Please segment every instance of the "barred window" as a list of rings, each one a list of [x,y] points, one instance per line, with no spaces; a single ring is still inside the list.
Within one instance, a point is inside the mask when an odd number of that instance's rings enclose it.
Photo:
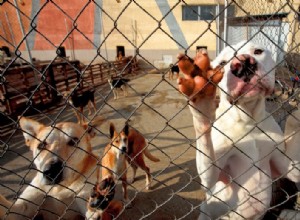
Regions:
[[[182,10],[182,19],[185,20],[194,20],[192,21],[199,20],[213,20],[214,17],[216,12],[216,5],[183,5]]]
[[[185,21],[189,21],[208,20],[214,20],[215,16],[216,16],[220,16],[220,20],[224,20],[224,5],[220,5],[220,14],[218,15],[217,12],[217,5],[183,5],[182,8],[182,20]],[[230,17],[234,17],[235,8],[234,5],[229,5],[227,9],[227,16]]]

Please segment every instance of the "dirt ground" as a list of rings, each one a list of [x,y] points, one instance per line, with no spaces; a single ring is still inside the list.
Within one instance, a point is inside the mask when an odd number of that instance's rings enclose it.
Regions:
[[[115,101],[107,85],[96,89],[97,114],[103,116],[114,123],[117,129],[123,128],[126,119],[130,119],[130,124],[145,136],[148,141],[150,152],[161,160],[156,164],[146,158],[146,162],[150,168],[153,178],[151,191],[145,190],[145,174],[139,169],[137,173],[137,180],[129,188],[129,194],[133,207],[125,210],[119,219],[165,219],[196,219],[199,214],[199,206],[202,196],[200,189],[200,181],[196,173],[194,133],[191,116],[185,99],[176,89],[176,80],[163,80],[162,74],[145,74],[136,77],[129,82],[130,86],[128,97],[122,97]],[[0,177],[1,181],[0,192],[9,199],[14,199],[22,190],[22,186],[31,180],[35,172],[31,154],[28,148],[24,145],[24,141],[20,131],[14,128],[12,133],[3,140],[3,149],[0,161]],[[72,109],[63,105],[56,107],[40,114],[29,116],[49,125],[52,121],[76,121]],[[101,133],[93,141],[94,150],[99,156],[108,141],[108,122],[100,128]],[[122,199],[121,187],[118,183],[116,198]]]

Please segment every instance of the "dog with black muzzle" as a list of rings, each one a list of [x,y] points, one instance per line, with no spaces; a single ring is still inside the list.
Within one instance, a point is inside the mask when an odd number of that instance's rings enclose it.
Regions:
[[[44,220],[56,219],[59,217],[63,219],[75,219],[84,217],[87,211],[86,202],[90,193],[90,189],[94,186],[88,183],[97,181],[97,172],[95,172],[98,161],[97,156],[93,154],[92,150],[91,139],[95,136],[95,132],[94,128],[100,126],[105,120],[99,116],[88,124],[79,124],[71,122],[62,122],[47,126],[35,120],[20,116],[19,121],[21,130],[25,139],[25,144],[31,149],[33,156],[33,161],[37,172],[32,180],[17,199],[13,202],[7,200],[0,194],[0,219],[33,219],[37,216],[41,216]]]
[[[123,209],[123,203],[117,200],[114,200],[115,190],[115,183],[112,177],[108,177],[104,179],[99,183],[97,182],[91,191],[91,192],[87,207],[91,212],[92,216],[86,216],[88,220],[89,219],[93,219],[110,220],[118,216]]]

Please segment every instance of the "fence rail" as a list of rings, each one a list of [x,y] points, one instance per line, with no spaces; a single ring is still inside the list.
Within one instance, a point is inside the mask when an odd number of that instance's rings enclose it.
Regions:
[[[97,87],[107,82],[108,76],[114,77],[118,75],[124,76],[137,70],[137,62],[131,57],[127,57],[120,61],[116,61],[94,64],[86,66],[81,65],[79,61],[57,60],[53,62],[38,62],[33,65],[25,65],[10,67],[4,70],[1,75],[1,84],[0,91],[2,98],[1,103],[4,107],[3,112],[5,112],[9,115],[14,115],[19,113],[26,108],[29,104],[36,108],[40,106],[44,106],[56,104],[60,99],[62,95],[65,91],[71,91],[77,88],[84,91],[86,87]]]

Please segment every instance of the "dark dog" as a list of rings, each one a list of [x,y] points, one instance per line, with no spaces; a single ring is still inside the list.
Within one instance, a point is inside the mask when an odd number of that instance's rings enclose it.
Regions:
[[[170,80],[173,80],[173,76],[176,75],[176,79],[178,79],[180,70],[179,69],[178,65],[176,65],[170,64],[169,77]]]
[[[87,207],[89,211],[86,217],[89,219],[91,218],[94,219],[109,220],[114,218],[119,215],[123,208],[123,204],[119,201],[117,200],[113,200],[115,193],[115,183],[112,177],[110,177],[103,179],[100,183],[96,183],[91,192],[90,199],[89,197],[88,207]]]
[[[128,95],[127,90],[128,84],[126,84],[130,81],[129,79],[121,78],[110,78],[112,77],[108,78],[108,83],[109,83],[114,95],[114,99],[118,99],[118,94],[119,90],[122,90],[125,97],[126,96]]]
[[[64,93],[64,97],[66,97],[71,105],[77,109],[74,109],[74,110],[79,123],[81,124],[85,122],[83,114],[83,108],[86,106],[88,106],[89,111],[89,115],[93,114],[92,113],[92,108],[93,107],[95,113],[96,111],[96,107],[94,95],[95,90],[85,90],[87,91],[74,90],[73,92],[67,91]],[[92,107],[91,106],[89,105],[92,105]]]

